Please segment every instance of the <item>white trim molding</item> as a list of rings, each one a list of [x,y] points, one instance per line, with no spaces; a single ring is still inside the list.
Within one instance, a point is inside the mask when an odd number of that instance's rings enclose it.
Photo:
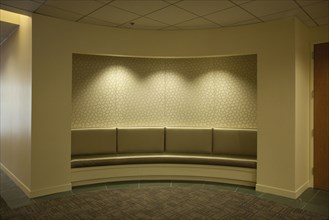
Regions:
[[[4,164],[0,163],[0,167],[3,172],[20,188],[29,198],[31,196],[29,196],[31,192],[30,188],[23,183],[17,176],[16,178],[16,175],[11,172]]]
[[[61,192],[70,191],[72,190],[72,185],[71,183],[49,187],[33,190],[32,190],[28,187],[15,175],[4,165],[1,163],[0,162],[1,168],[1,170],[18,186],[29,198],[33,198],[43,196],[57,193]]]
[[[310,184],[308,180],[297,189],[295,190],[289,190],[281,188],[270,186],[260,184],[256,184],[256,191],[273,194],[276,195],[290,198],[295,199],[297,199],[306,189],[310,187]]]
[[[29,197],[29,198],[33,198],[48,195],[62,192],[71,191],[72,189],[72,184],[70,183],[66,184],[60,185],[49,187],[47,187],[31,191]]]
[[[256,180],[256,169],[248,168],[241,168],[224,166],[204,165],[178,164],[141,164],[137,165],[127,165],[105,166],[81,168],[71,168],[71,181],[73,186],[82,185],[105,182],[136,180],[193,180],[217,182],[227,183],[250,186],[255,186]]]

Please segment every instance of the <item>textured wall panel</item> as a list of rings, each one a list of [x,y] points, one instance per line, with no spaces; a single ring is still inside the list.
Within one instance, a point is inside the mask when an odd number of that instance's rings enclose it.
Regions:
[[[166,104],[165,108],[166,110],[166,125],[171,126],[211,126],[213,119],[213,102],[214,98],[213,83],[212,63],[213,59],[208,58],[193,58],[189,59],[178,59],[166,60]]]
[[[214,66],[213,73],[214,85],[213,89],[214,93],[214,99],[213,104],[214,112],[213,123],[222,127],[256,128],[256,112],[257,96],[256,98],[257,90],[257,73],[256,55],[251,56],[238,56],[226,57],[214,59]]]
[[[188,126],[256,128],[257,59],[256,55],[207,58],[165,58],[136,58],[105,56],[83,55],[73,54],[73,81],[72,128],[96,127],[131,126]]]
[[[123,63],[118,72],[120,78],[117,82],[118,98],[118,113],[119,117],[117,123],[118,126],[145,126],[143,125],[160,126],[163,124],[164,115],[165,79],[165,75],[163,71],[161,60],[157,59],[124,58],[122,58]]]

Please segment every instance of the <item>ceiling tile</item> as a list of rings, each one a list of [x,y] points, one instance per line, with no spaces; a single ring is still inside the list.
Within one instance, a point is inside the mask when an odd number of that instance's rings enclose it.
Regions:
[[[296,8],[299,6],[293,1],[283,0],[285,1],[271,0],[265,0],[267,1],[261,0],[256,0],[245,4],[242,4],[241,7],[242,7],[256,16],[259,17],[276,13]]]
[[[172,31],[179,30],[183,30],[179,28],[174,26],[168,26],[170,27],[166,27],[160,30],[165,30]]]
[[[314,18],[316,18],[325,17],[329,15],[329,1],[324,1],[314,4],[303,7],[308,14]]]
[[[19,27],[19,25],[6,22],[2,21],[0,21],[0,45],[14,33]]]
[[[233,8],[232,8],[225,10],[206,16],[205,17],[210,20],[214,21],[214,22],[219,24],[223,26],[226,26],[241,22],[249,20],[256,18],[254,17],[240,8],[239,7],[235,7]]]
[[[119,27],[123,27],[135,29],[160,29],[165,27],[168,26],[164,24],[147,18],[146,17],[142,17],[127,23]],[[131,24],[132,22],[133,24],[133,25]]]
[[[115,1],[113,0],[95,0],[102,3],[109,3]]]
[[[134,0],[126,0],[122,1],[115,1],[110,4],[121,9],[127,10],[128,11],[133,12],[140,15],[145,15],[149,13],[165,7],[168,6],[169,6],[169,4],[163,1],[159,0],[155,0],[151,1],[147,0],[142,0],[138,1]]]
[[[89,16],[85,17],[78,22],[89,24],[99,25],[106,26],[117,26],[116,24],[109,22],[94,18],[93,18]]]
[[[262,22],[258,19],[254,18],[254,19],[247,20],[233,24],[232,26],[235,26],[246,25],[259,23]]]
[[[296,0],[299,5],[304,6],[309,5],[323,1],[324,0]]]
[[[242,4],[244,4],[253,0],[231,0],[231,2],[233,2],[239,5]]]
[[[183,29],[205,29],[216,28],[220,28],[220,26],[211,22],[208,21],[202,18],[197,18],[190,20],[176,25],[174,25]]]
[[[323,17],[315,18],[315,20],[318,24],[319,25],[324,25],[329,24],[329,17],[327,16],[325,17]]]
[[[329,4],[329,0],[0,0],[1,6],[22,11],[28,11],[37,13],[66,20],[77,21],[82,18],[81,23],[84,23],[109,26],[116,26],[128,28],[131,20],[135,22],[135,28],[152,29],[191,29],[201,29],[222,26],[232,26],[256,23],[260,21],[258,17],[264,21],[270,21],[295,16],[305,24],[311,27],[319,25],[328,24]],[[87,18],[82,16],[87,14]]]
[[[261,17],[259,18],[262,19],[264,21],[268,21],[277,20],[289,17],[296,17],[300,19],[298,20],[304,21],[311,20],[301,9],[297,8],[298,9],[294,9],[277,13]]]
[[[0,3],[4,5],[13,7],[19,9],[28,11],[33,12],[41,6],[41,3],[33,1],[23,0],[1,0]]]
[[[179,6],[179,7],[189,11],[201,16],[212,13],[218,11],[235,6],[234,4],[230,2],[225,0],[219,1],[208,0],[202,1],[196,1],[186,0],[178,3],[175,5]]]
[[[138,16],[138,15],[125,11],[109,5],[107,5],[102,8],[91,14],[89,15],[92,17],[97,18],[102,20],[107,21],[114,23],[118,25],[122,24],[137,18]]]
[[[316,23],[311,20],[306,20],[308,21],[302,21],[306,26],[311,27],[316,27],[317,25],[318,24],[314,24]]]
[[[30,0],[38,3],[43,3],[47,1],[45,0]]]
[[[183,0],[162,0],[168,3],[173,4],[181,1]]]
[[[65,19],[66,20],[75,21],[82,17],[81,16],[81,15],[74,13],[69,12],[61,9],[59,9],[45,5],[43,5],[35,12],[39,14],[40,14],[57,18]]]
[[[168,24],[172,25],[195,18],[196,16],[190,13],[178,8],[174,6],[170,6],[160,10],[146,16],[148,17],[155,20]]]
[[[62,9],[80,14],[85,15],[90,13],[105,4],[96,1],[76,0],[67,0],[63,1],[53,0],[49,0],[44,4],[46,5]]]

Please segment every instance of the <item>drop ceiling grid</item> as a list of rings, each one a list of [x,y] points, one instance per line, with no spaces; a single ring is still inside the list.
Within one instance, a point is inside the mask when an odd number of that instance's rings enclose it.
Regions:
[[[66,0],[58,1],[50,0],[52,1],[47,1],[45,4],[49,6],[54,7],[72,12],[82,15],[85,15],[93,11],[97,10],[105,4],[97,1],[88,1],[82,0],[68,1]],[[78,8],[77,6],[78,4]]]
[[[5,0],[1,0],[0,2],[0,6],[1,5],[12,7],[18,9],[24,10],[32,12],[36,10],[42,3],[35,1],[21,1]]]
[[[37,14],[39,14],[62,19],[71,21],[75,21],[81,17],[81,15],[70,11],[55,7],[46,5],[41,5],[36,11]]]
[[[318,3],[305,6],[304,9],[312,18],[316,19],[322,17],[328,17],[329,5],[329,1],[323,1]]]
[[[283,1],[273,0],[202,0],[1,0],[0,5],[2,5],[24,10],[48,16],[55,17],[77,22],[95,24],[123,28],[172,30],[179,29],[200,29],[219,28],[227,26],[235,26],[269,21],[294,16],[298,17],[301,21],[310,26],[315,26],[329,23],[328,18],[328,13],[329,9],[328,0],[287,0]]]

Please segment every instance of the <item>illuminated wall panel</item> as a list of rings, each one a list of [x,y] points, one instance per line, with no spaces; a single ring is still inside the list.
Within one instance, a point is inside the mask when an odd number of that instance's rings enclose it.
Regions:
[[[138,58],[105,56],[85,55],[73,54],[73,81],[72,128],[130,126],[193,126],[218,127],[255,128],[256,124],[257,59],[256,55],[233,56],[228,57],[194,58]]]

